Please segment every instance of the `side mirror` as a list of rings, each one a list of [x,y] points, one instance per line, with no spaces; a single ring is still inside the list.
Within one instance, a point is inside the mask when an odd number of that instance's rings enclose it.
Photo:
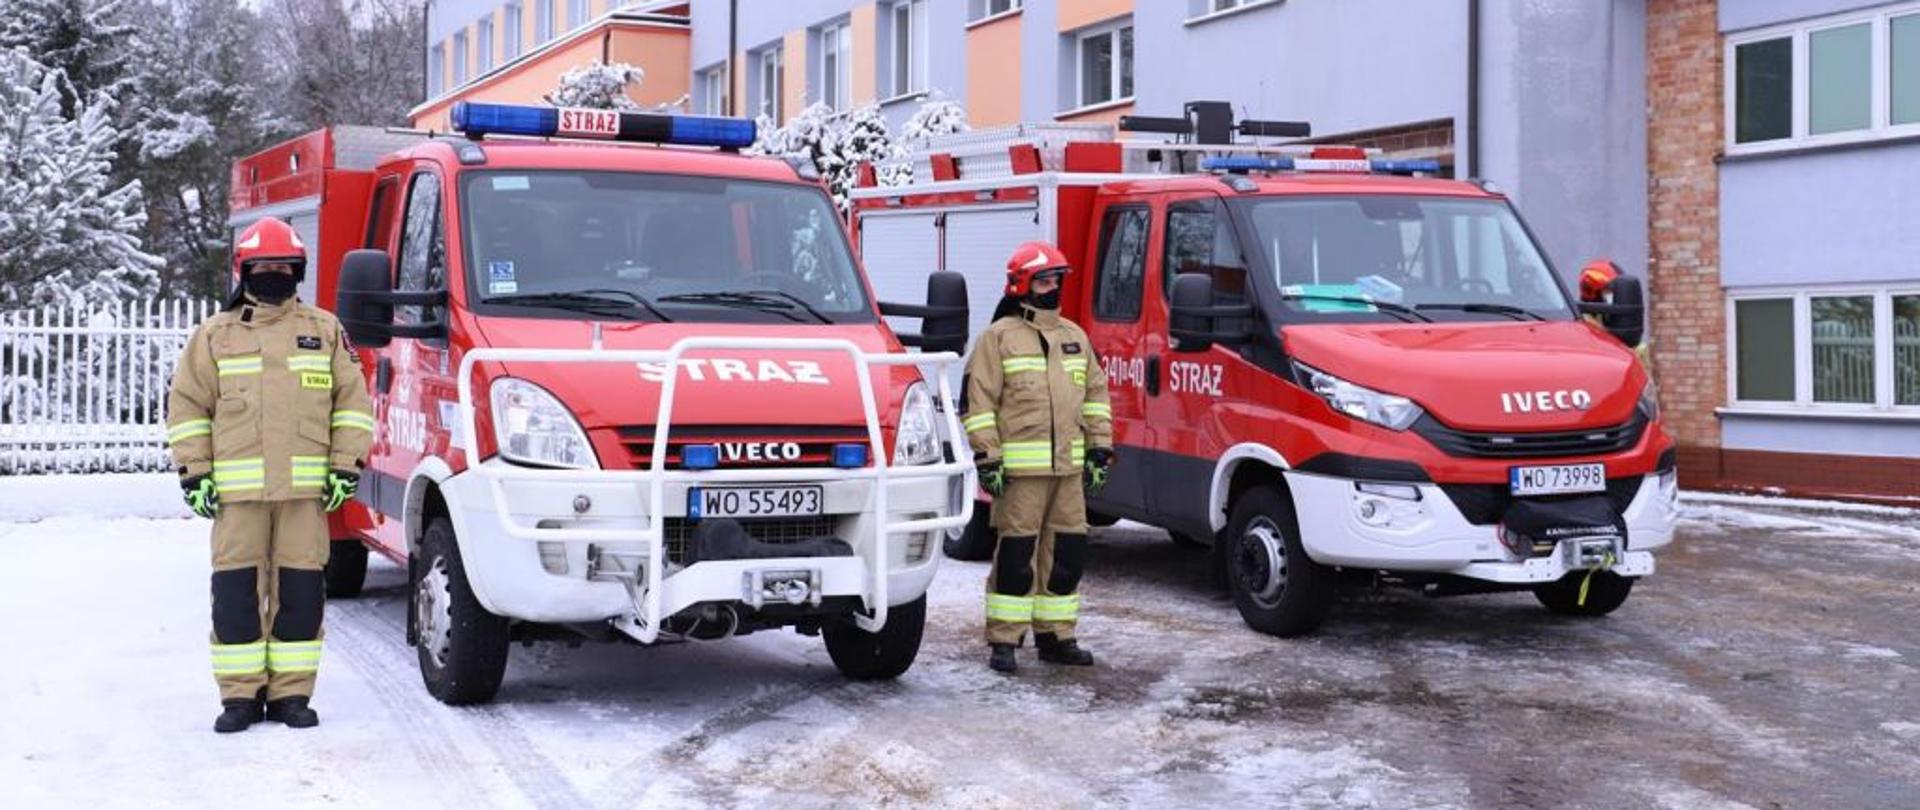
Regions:
[[[1169,335],[1173,341],[1173,351],[1183,353],[1206,351],[1213,344],[1213,279],[1206,274],[1186,273],[1176,276],[1170,294]]]
[[[969,337],[968,330],[970,312],[965,277],[953,271],[936,271],[928,277],[926,304],[922,306],[881,301],[879,308],[882,315],[897,317],[917,317],[922,319],[922,330],[919,334],[903,333],[896,335],[903,345],[919,347],[926,352],[964,352]]]
[[[448,298],[446,290],[419,292],[394,292],[391,287],[392,270],[391,261],[385,251],[363,249],[350,251],[343,260],[336,295],[336,314],[350,338],[359,347],[380,348],[389,345],[393,338],[444,338],[447,333],[446,322],[441,320],[418,324],[395,325],[394,320],[394,305],[443,306]]]
[[[1582,314],[1598,316],[1602,326],[1617,339],[1630,348],[1637,348],[1644,339],[1646,316],[1645,293],[1643,283],[1639,278],[1628,275],[1620,275],[1607,285],[1607,292],[1611,294],[1611,303],[1583,302],[1578,305]]]

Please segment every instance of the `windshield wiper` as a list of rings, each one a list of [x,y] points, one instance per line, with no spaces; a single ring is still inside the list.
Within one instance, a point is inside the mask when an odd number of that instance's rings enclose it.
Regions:
[[[776,290],[752,290],[750,291],[742,291],[742,294],[764,295],[776,296],[789,302],[799,307],[823,324],[828,324],[834,321],[803,299],[790,293]]]
[[[717,291],[713,292],[687,293],[664,296],[656,300],[662,303],[678,303],[705,304],[775,313],[797,322],[803,320],[793,312],[797,308],[788,301],[762,293],[738,291]],[[809,312],[827,322],[823,317],[809,308]]]
[[[590,297],[601,295],[618,295],[645,309],[652,315],[661,321],[668,322],[673,320],[662,312],[646,297],[629,290],[614,288],[590,288],[579,290],[569,291],[570,294],[579,294]]]
[[[1404,305],[1354,296],[1346,296],[1294,293],[1284,293],[1279,296],[1280,301],[1331,301],[1366,306],[1401,317],[1405,322],[1433,322],[1432,318]]]
[[[1541,315],[1525,308],[1511,305],[1487,302],[1457,303],[1435,303],[1414,305],[1417,310],[1450,310],[1474,313],[1504,314],[1517,320],[1529,320],[1544,321],[1548,319]]]
[[[485,298],[481,303],[547,307],[601,315],[618,315],[630,320],[635,318],[635,310],[644,309],[663,321],[671,320],[640,296],[622,291],[608,290],[518,294]],[[592,292],[615,292],[631,297],[630,301],[608,298]]]

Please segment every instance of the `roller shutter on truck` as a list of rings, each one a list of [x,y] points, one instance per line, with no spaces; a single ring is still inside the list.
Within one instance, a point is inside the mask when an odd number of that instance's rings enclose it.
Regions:
[[[886,212],[863,215],[859,220],[861,229],[859,240],[862,264],[872,284],[877,300],[917,304],[925,301],[927,276],[939,268],[940,240],[935,213]],[[891,328],[898,332],[918,333],[921,329],[917,318],[887,318]]]
[[[962,273],[968,281],[970,315],[970,335],[978,335],[989,325],[991,316],[1002,297],[1008,259],[1019,244],[1041,238],[1035,205],[1021,205],[1012,207],[997,207],[985,210],[952,210],[947,215],[945,231],[945,269]]]

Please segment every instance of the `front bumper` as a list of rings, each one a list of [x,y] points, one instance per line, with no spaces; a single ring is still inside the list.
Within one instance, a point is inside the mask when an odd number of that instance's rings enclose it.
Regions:
[[[1292,494],[1304,549],[1312,560],[1326,565],[1392,571],[1442,573],[1498,583],[1533,584],[1555,581],[1575,570],[1559,554],[1515,560],[1498,539],[1496,526],[1472,524],[1437,484],[1392,484],[1418,491],[1418,501],[1361,492],[1353,479],[1290,471],[1285,474]],[[1663,489],[1658,475],[1644,475],[1622,516],[1627,526],[1627,550],[1611,570],[1625,577],[1650,575],[1656,568],[1652,551],[1671,543],[1678,507],[1671,489]],[[1362,519],[1363,501],[1373,501],[1371,520]]]
[[[637,608],[627,581],[640,573],[650,544],[629,538],[652,527],[651,488],[628,480],[607,480],[590,470],[570,477],[511,478],[511,483],[497,486],[487,473],[511,475],[519,469],[497,459],[483,463],[484,472],[463,472],[442,484],[458,537],[467,576],[480,603],[496,615],[537,622],[593,622],[632,616]],[[824,488],[824,511],[835,518],[833,535],[851,545],[856,556],[707,561],[685,566],[663,563],[659,604],[662,617],[702,602],[745,602],[749,576],[797,572],[814,573],[818,597],[870,597],[874,537],[873,480],[814,481]],[[940,530],[927,530],[890,536],[885,570],[887,603],[897,605],[919,598],[928,588],[937,566]],[[888,483],[888,523],[956,516],[967,505],[954,495],[963,486],[944,478],[895,479]],[[659,511],[664,520],[685,518],[688,483],[666,482]]]

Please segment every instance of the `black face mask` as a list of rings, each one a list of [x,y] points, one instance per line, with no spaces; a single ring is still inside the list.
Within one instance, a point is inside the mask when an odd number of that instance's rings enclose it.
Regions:
[[[261,303],[270,305],[279,303],[291,297],[296,290],[297,284],[292,274],[280,272],[255,272],[247,275],[243,283],[246,293]]]
[[[1061,289],[1057,287],[1046,293],[1030,293],[1027,299],[1027,303],[1034,308],[1044,310],[1054,310],[1060,308],[1061,298]]]

